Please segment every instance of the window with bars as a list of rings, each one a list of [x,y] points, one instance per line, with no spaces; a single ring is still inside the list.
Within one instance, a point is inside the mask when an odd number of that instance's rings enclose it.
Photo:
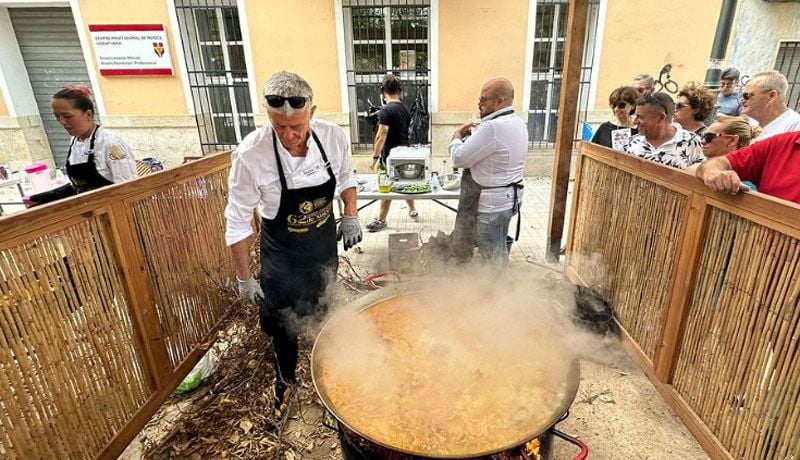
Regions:
[[[372,127],[364,117],[371,105],[380,106],[380,84],[388,71],[398,77],[403,85],[401,101],[411,109],[419,93],[427,111],[430,91],[430,66],[429,62],[430,36],[430,0],[342,0],[345,37],[348,94],[350,106],[351,137],[354,151],[371,149],[374,138]]]
[[[234,0],[175,0],[175,4],[187,67],[188,77],[203,154],[234,147],[249,133],[255,129],[239,15]]]
[[[567,29],[567,20],[569,5],[567,0],[539,0],[536,4],[534,27],[532,35],[532,62],[530,78],[530,96],[528,112],[529,141],[534,148],[550,148],[554,146],[555,141]],[[587,31],[581,70],[579,105],[579,124],[585,121],[588,104],[588,96],[593,62],[594,40],[597,24],[600,0],[591,0],[587,23]],[[575,131],[580,135],[580,129]]]
[[[785,75],[788,81],[789,85],[787,93],[787,104],[796,111],[800,111],[800,41],[795,41],[791,42],[786,41],[779,43],[779,48],[775,64],[775,69]]]

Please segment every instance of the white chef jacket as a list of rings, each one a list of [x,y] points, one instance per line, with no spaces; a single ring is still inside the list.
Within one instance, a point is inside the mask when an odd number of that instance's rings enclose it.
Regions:
[[[95,135],[94,150],[95,167],[100,175],[111,182],[116,183],[135,178],[137,177],[135,158],[131,148],[118,136],[101,126],[97,126]],[[69,163],[72,165],[85,164],[88,160],[91,136],[81,141],[74,138],[69,153]]]
[[[524,122],[513,113],[513,109],[509,107],[497,111],[481,119],[481,123],[466,140],[453,139],[448,147],[454,168],[470,168],[472,177],[477,183],[485,187],[507,185],[522,180],[524,165],[528,150],[528,130]],[[511,209],[514,203],[514,188],[510,187],[482,189],[477,212],[492,213]],[[523,189],[518,189],[516,201],[521,202]],[[509,112],[509,115],[498,116]]]
[[[226,227],[226,242],[229,247],[253,234],[252,227],[253,211],[256,207],[262,218],[273,219],[277,214],[280,203],[281,185],[273,147],[272,128],[269,124],[246,136],[232,154],[232,164],[229,176],[228,202],[225,209]],[[311,119],[311,130],[317,135],[329,161],[336,180],[336,190],[340,195],[343,190],[357,186],[356,174],[352,167],[350,156],[350,144],[344,132],[338,125],[323,120]],[[277,138],[278,153],[289,190],[321,185],[329,179],[328,171],[313,136],[309,135],[306,157],[293,157]]]

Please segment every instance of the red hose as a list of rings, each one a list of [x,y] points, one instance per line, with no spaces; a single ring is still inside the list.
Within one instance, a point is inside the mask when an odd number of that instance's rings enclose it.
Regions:
[[[374,280],[384,277],[390,276],[394,276],[396,281],[402,281],[398,272],[392,271],[389,271],[368,275],[365,280],[365,283],[373,289],[379,289],[380,287],[379,285],[375,284]]]
[[[560,438],[580,448],[581,450],[579,454],[574,457],[574,460],[585,460],[588,456],[588,449],[587,445],[578,439],[567,434],[562,432],[554,427],[551,427],[550,431],[555,435]]]

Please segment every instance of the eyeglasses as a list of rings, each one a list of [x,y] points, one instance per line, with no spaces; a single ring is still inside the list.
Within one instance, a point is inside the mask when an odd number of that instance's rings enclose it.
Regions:
[[[705,132],[701,137],[701,139],[702,143],[706,144],[710,143],[715,139],[718,137],[727,136],[727,134],[723,133],[719,133]]]
[[[306,105],[308,98],[300,96],[291,96],[287,97],[275,95],[265,95],[266,101],[269,106],[275,108],[279,108],[283,106],[286,101],[288,101],[290,106],[294,109],[301,109]]]
[[[670,115],[670,111],[666,108],[668,107],[657,98],[652,95],[648,95],[641,98],[647,103],[652,105],[653,104],[660,106],[663,110],[666,115]]]
[[[676,103],[675,110],[677,111],[687,107],[691,107],[691,105],[687,103],[678,103],[677,105]]]
[[[762,94],[770,92],[772,90],[765,90],[758,93],[754,92],[743,92],[741,95],[741,99],[746,101],[750,99],[759,94]]]
[[[487,97],[485,98],[481,96],[478,100],[478,104],[481,105],[490,100],[499,99],[503,97]]]

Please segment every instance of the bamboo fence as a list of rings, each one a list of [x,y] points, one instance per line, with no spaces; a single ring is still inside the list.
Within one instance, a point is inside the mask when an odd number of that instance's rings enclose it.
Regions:
[[[221,291],[230,285],[232,270],[223,236],[229,154],[224,153],[155,174],[0,219],[0,457],[13,459],[44,458],[72,459],[116,458],[194,365],[228,308]]]
[[[610,275],[598,285],[612,301],[628,347],[659,390],[713,458],[796,458],[800,453],[800,243],[800,206],[755,193],[729,197],[710,192],[700,181],[681,172],[591,144],[581,144],[565,270],[578,283],[591,278],[593,267],[584,255],[599,254]]]

